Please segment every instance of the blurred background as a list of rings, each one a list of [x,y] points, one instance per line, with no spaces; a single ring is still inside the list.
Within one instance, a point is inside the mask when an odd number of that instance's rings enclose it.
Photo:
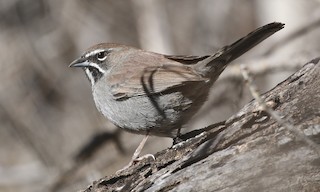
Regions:
[[[166,54],[203,55],[212,53],[219,48],[233,42],[258,27],[273,21],[286,23],[285,29],[270,38],[236,61],[228,68],[214,87],[209,100],[202,109],[191,121],[183,131],[203,127],[226,119],[236,112],[252,99],[245,87],[239,72],[239,63],[245,63],[252,67],[260,91],[265,92],[283,80],[295,71],[303,64],[319,55],[320,47],[320,0],[284,0],[280,1],[274,0],[263,1],[253,0],[85,0],[69,1],[57,0],[53,1],[35,0],[0,0],[0,71],[0,119],[0,192],[5,191],[75,191],[83,189],[93,181],[119,170],[127,164],[143,136],[122,132],[99,114],[94,105],[91,93],[91,87],[82,70],[68,68],[68,64],[82,54],[88,47],[101,42],[116,42]],[[155,153],[172,145],[171,139],[150,137],[142,154]]]

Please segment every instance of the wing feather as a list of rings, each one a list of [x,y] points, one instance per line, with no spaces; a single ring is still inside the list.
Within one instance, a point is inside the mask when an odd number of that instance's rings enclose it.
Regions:
[[[146,95],[151,94],[160,94],[165,91],[169,90],[175,87],[184,86],[187,82],[204,81],[208,81],[208,79],[204,78],[198,74],[194,70],[191,66],[182,64],[178,62],[168,59],[163,56],[159,54],[147,52],[143,52],[144,56],[142,60],[136,57],[131,57],[126,58],[126,61],[122,61],[122,66],[118,68],[114,67],[111,74],[107,80],[111,88],[111,92],[115,99],[119,100],[124,99],[131,97]],[[136,64],[134,68],[132,67],[132,63]],[[151,62],[154,66],[149,66]]]

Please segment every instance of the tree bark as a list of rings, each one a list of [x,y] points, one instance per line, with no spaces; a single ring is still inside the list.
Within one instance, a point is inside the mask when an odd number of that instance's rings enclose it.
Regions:
[[[236,114],[225,121],[200,130],[190,132],[182,136],[183,141],[170,148],[157,153],[154,160],[146,159],[117,174],[105,177],[95,182],[84,191],[88,192],[113,191],[320,191],[320,157],[319,152],[302,139],[278,123],[266,112],[262,110],[254,99]],[[319,147],[320,139],[320,58],[316,58],[305,65],[301,69],[271,90],[262,95],[263,100],[272,107],[284,119],[309,138]]]

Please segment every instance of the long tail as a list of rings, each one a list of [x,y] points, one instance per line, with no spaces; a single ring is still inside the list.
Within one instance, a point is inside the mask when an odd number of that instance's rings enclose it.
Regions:
[[[239,57],[246,52],[267,38],[283,28],[285,27],[283,23],[274,22],[263,26],[257,29],[230,45],[224,47],[218,51],[214,54],[202,61],[197,64],[197,71],[202,72],[204,76],[210,75],[210,76],[217,73],[221,73],[227,64]]]

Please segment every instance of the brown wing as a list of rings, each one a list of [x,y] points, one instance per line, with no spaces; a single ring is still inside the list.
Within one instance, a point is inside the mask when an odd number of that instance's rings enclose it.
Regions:
[[[127,60],[122,63],[121,70],[115,66],[112,70],[112,75],[107,80],[111,87],[111,91],[114,97],[119,100],[124,99],[131,97],[144,95],[157,94],[171,89],[175,87],[182,86],[188,82],[203,81],[207,81],[208,79],[202,77],[195,72],[191,67],[166,58],[161,55],[153,53],[147,52],[143,52],[144,56],[143,60],[139,60],[138,58],[134,57],[130,58],[126,58]],[[132,63],[135,63],[135,67],[132,69]],[[149,66],[151,62],[153,66]]]
[[[164,57],[169,59],[172,60],[176,61],[180,63],[187,64],[185,65],[195,64],[199,62],[200,61],[202,61],[207,58],[211,56],[210,55],[202,56],[197,56],[187,55],[189,56],[181,55],[164,55]]]

